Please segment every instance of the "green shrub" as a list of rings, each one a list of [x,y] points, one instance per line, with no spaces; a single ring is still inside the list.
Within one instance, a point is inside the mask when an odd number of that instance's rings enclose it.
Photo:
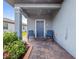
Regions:
[[[18,38],[15,32],[4,32],[3,37],[3,44],[6,45],[9,43],[13,43],[11,42],[18,40]]]
[[[27,51],[25,44],[20,40],[18,40],[18,38],[16,34],[17,33],[5,32],[3,36],[3,43],[4,43],[3,47],[4,51],[5,51],[9,52],[9,56],[10,55],[8,59],[17,59],[26,51]]]
[[[24,43],[19,40],[18,41],[14,41],[11,45],[10,43],[9,45],[4,47],[6,51],[7,51],[11,54],[10,55],[9,59],[17,59],[26,51],[26,47],[25,47]]]

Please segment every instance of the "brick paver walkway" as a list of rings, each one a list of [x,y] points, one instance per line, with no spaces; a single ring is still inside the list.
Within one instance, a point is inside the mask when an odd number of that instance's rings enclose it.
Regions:
[[[60,47],[57,43],[49,41],[37,41],[33,40],[34,41],[31,41],[32,46],[33,44],[33,50],[32,51],[29,59],[74,59],[71,55],[67,53],[64,49]]]

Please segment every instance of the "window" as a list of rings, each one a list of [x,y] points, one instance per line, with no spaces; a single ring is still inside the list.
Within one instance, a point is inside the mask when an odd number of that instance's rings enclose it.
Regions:
[[[3,23],[3,29],[8,29],[8,23]]]

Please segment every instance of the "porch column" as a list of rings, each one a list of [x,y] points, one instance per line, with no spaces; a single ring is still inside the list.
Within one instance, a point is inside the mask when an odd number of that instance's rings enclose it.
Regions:
[[[15,30],[19,39],[22,39],[22,18],[21,11],[20,7],[15,7]]]

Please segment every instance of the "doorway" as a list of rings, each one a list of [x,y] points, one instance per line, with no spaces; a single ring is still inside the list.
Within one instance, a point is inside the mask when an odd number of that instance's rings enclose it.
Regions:
[[[35,21],[35,33],[36,31],[35,35],[36,33],[35,37],[38,38],[44,38],[45,36],[45,20],[43,19],[39,19]]]

